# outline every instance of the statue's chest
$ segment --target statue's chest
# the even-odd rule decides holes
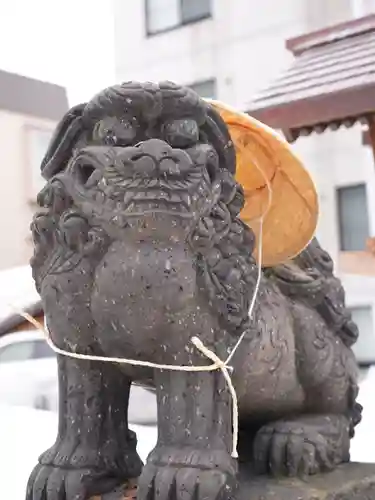
[[[168,329],[177,316],[184,316],[184,312],[195,306],[196,296],[196,272],[194,266],[194,262],[186,249],[180,245],[164,247],[142,242],[133,247],[121,242],[116,242],[109,250],[96,271],[95,278],[95,284],[92,295],[91,305],[95,320],[99,324],[118,331],[120,336],[124,338],[120,332],[126,332],[128,338],[132,338],[133,344],[138,338],[144,343],[160,337],[160,332]]]
[[[112,301],[125,300],[140,310],[145,307],[166,307],[170,309],[177,308],[194,295],[196,287],[196,273],[193,259],[188,249],[180,245],[158,245],[152,242],[141,242],[133,246],[122,242],[118,242],[112,245],[96,272],[95,285],[97,293]]]

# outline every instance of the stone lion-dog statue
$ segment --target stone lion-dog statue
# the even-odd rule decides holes
[[[32,220],[34,254],[31,264],[37,289],[42,297],[48,331],[55,346],[64,351],[94,356],[115,357],[179,366],[203,366],[212,363],[190,341],[195,335],[223,361],[246,329],[246,335],[231,361],[231,376],[238,399],[239,417],[238,461],[231,457],[233,401],[221,371],[186,372],[58,356],[59,396],[59,423],[56,443],[42,455],[29,480],[26,500],[82,500],[105,493],[137,477],[139,500],[228,500],[236,497],[239,464],[249,464],[255,473],[277,476],[304,476],[334,469],[339,464],[349,460],[349,443],[362,412],[357,398],[356,363],[351,347],[359,334],[346,307],[342,285],[334,275],[331,259],[314,238],[295,258],[263,268],[257,297],[251,316],[248,311],[256,287],[258,268],[254,253],[257,239],[252,228],[239,217],[247,198],[242,185],[236,179],[236,149],[228,127],[215,104],[201,98],[192,90],[171,82],[153,83],[127,82],[101,91],[89,102],[72,108],[60,121],[40,169],[47,183],[37,198],[41,209]],[[158,410],[158,440],[144,467],[136,451],[136,434],[129,429],[127,415],[129,392],[132,382],[148,385],[156,390]]]

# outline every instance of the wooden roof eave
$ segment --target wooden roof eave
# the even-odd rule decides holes
[[[288,139],[294,140],[300,135],[307,135],[313,131],[320,132],[329,127],[336,129],[343,124],[348,127],[359,121],[366,122],[368,118],[375,113],[375,83],[349,88],[329,94],[322,94],[299,100],[289,101],[273,106],[256,108],[256,104],[246,111],[253,117],[273,128],[282,130]]]

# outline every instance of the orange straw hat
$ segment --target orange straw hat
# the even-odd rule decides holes
[[[274,266],[295,257],[305,248],[312,238],[316,228],[318,216],[318,197],[313,181],[286,141],[273,130],[245,113],[239,112],[220,102],[206,99],[220,115],[226,124],[234,144],[236,155],[236,179],[243,187],[245,195],[245,205],[240,215],[242,219],[254,232],[258,241],[259,232],[261,225],[259,221],[263,214],[266,213],[263,219],[262,258],[262,266],[267,267]]]

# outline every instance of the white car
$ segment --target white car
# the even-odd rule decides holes
[[[56,405],[57,401],[53,389],[57,384],[57,366],[55,353],[48,345],[44,338],[42,333],[36,330],[29,330],[5,335],[0,338],[0,403],[4,403],[44,409],[51,409]]]
[[[7,334],[0,338],[0,404],[9,404],[53,411],[58,412],[58,388],[56,355],[47,343],[42,332],[35,330],[31,330]],[[153,392],[138,386],[132,386],[129,405],[129,422],[137,424],[156,425],[157,415],[156,398]]]

